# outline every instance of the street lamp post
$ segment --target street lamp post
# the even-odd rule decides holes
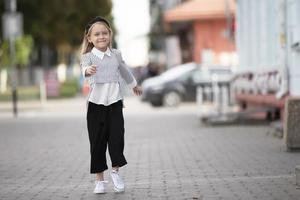
[[[18,112],[17,105],[17,76],[16,71],[15,54],[16,50],[15,49],[15,42],[16,38],[21,36],[22,34],[22,23],[23,25],[22,17],[21,13],[16,12],[17,8],[16,0],[5,0],[5,11],[2,17],[3,31],[3,35],[4,39],[8,39],[9,40],[10,52],[10,58],[11,70],[10,77],[11,81],[12,93],[13,111],[14,117],[17,117]]]

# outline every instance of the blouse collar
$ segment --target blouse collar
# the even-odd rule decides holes
[[[104,55],[111,56],[111,52],[110,48],[106,48],[108,49],[104,52],[100,50],[99,50],[96,48],[94,46],[91,52],[102,60],[104,57]]]

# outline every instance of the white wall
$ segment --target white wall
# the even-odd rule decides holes
[[[300,96],[300,42],[300,21],[299,23],[300,17],[300,1],[298,0],[288,0],[287,3],[287,17],[288,21],[287,26],[288,44],[287,42],[288,50],[288,58],[289,74],[290,94],[293,96]]]
[[[279,16],[278,12],[279,0],[239,0],[237,8],[237,48],[239,59],[239,64],[238,71],[267,71],[278,68],[280,64],[280,48],[279,25]]]
[[[119,46],[118,47],[122,52],[124,59],[128,65],[135,67],[134,66],[144,65],[148,63],[148,48],[149,44],[147,34],[149,33],[150,25],[149,2],[148,0],[113,0],[113,10],[112,10],[114,18],[117,31],[115,36],[117,42]]]

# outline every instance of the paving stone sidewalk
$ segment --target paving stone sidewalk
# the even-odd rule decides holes
[[[150,199],[163,199],[240,200],[300,200],[300,187],[295,185],[295,167],[300,164],[300,152],[286,152],[283,140],[267,134],[269,128],[265,125],[238,125],[210,127],[201,125],[196,116],[195,105],[191,104],[184,105],[176,109],[154,109],[141,103],[135,99],[128,99],[125,110],[126,139],[125,154],[129,164],[120,170],[126,184],[126,192],[118,194],[113,193],[112,183],[106,173],[105,177],[109,181],[106,194],[96,195],[92,193],[94,177],[89,174],[89,150],[84,111],[84,103],[77,101],[70,106],[65,107],[63,103],[59,103],[48,112],[37,111],[32,114],[22,114],[17,120],[3,114],[0,120],[0,199],[6,200],[21,199],[51,200],[68,199],[129,199],[139,200]],[[64,111],[64,107],[69,111],[62,115],[57,115],[57,110]]]

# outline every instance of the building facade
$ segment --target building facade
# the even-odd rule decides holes
[[[234,37],[235,21],[235,2],[232,0],[193,0],[184,2],[168,10],[164,14],[164,26],[169,34],[169,37],[177,37],[179,41],[179,46],[181,53],[182,62],[192,62],[212,64],[233,65],[237,65],[237,57],[235,49]]]

